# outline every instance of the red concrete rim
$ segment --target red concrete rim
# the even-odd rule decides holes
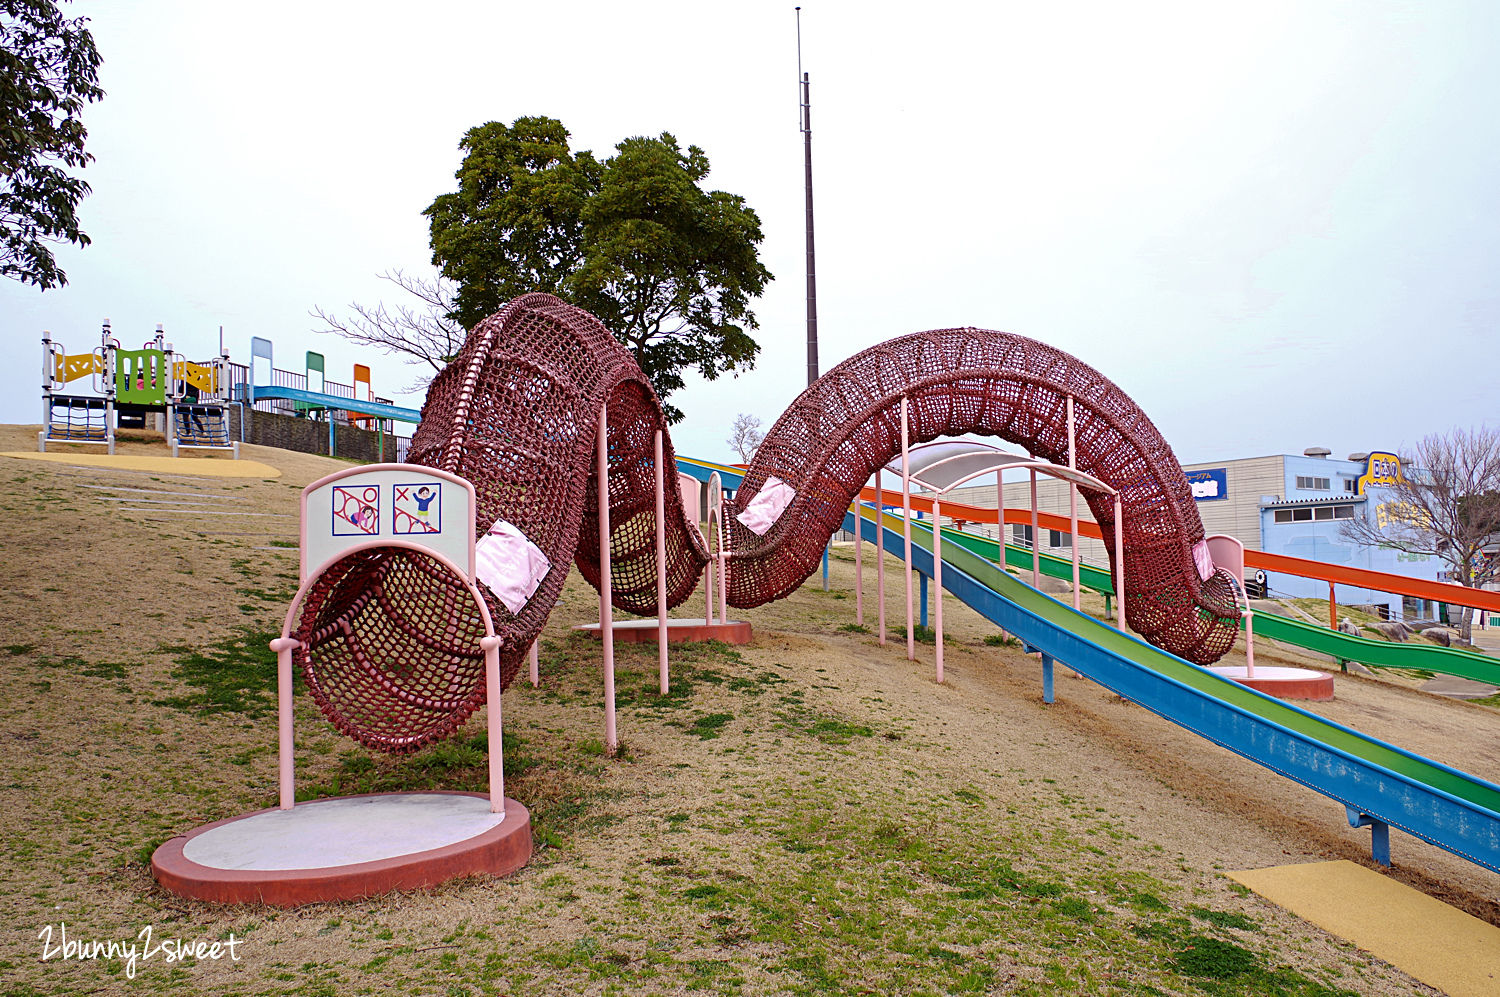
[[[1279,699],[1318,701],[1334,700],[1334,681],[1331,674],[1319,672],[1313,676],[1289,678],[1226,676],[1233,681]]]
[[[733,645],[749,644],[754,637],[750,622],[733,620],[708,624],[691,620],[677,619],[668,621],[668,643],[714,640]],[[658,623],[653,620],[615,621],[613,632],[616,643],[657,643]],[[601,639],[599,623],[574,625],[573,630],[590,633],[595,639]]]
[[[227,870],[202,865],[185,858],[184,849],[190,840],[215,828],[273,811],[274,807],[206,824],[168,840],[155,850],[151,863],[154,876],[167,891],[189,898],[224,904],[263,904],[287,908],[321,902],[362,899],[395,891],[421,889],[470,875],[505,876],[525,865],[533,852],[529,810],[517,802],[506,797],[504,821],[489,830],[446,846],[386,859],[319,869],[277,870]],[[416,791],[412,792],[356,794],[311,802],[379,796],[435,795],[468,796],[488,799],[488,794],[467,792]]]

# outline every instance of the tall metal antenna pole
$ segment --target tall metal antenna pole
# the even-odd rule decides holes
[[[814,233],[814,209],[812,167],[812,144],[810,120],[810,87],[808,74],[801,71],[800,5],[795,8],[797,15],[797,35],[798,67],[801,91],[800,126],[804,139],[805,169],[806,230],[807,372],[809,386],[819,378],[819,359],[817,323]]]

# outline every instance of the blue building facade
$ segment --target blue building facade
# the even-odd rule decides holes
[[[1281,494],[1260,497],[1260,547],[1264,551],[1326,563],[1365,569],[1433,581],[1446,581],[1447,564],[1436,557],[1353,543],[1341,534],[1346,520],[1361,519],[1380,529],[1389,521],[1393,495],[1388,485],[1400,471],[1399,461],[1390,453],[1373,453],[1361,459],[1334,460],[1324,456],[1282,456],[1284,482]],[[1390,617],[1431,615],[1435,607],[1410,598],[1340,585],[1336,593],[1339,603],[1384,607]],[[1267,580],[1274,595],[1327,599],[1328,583],[1272,571]]]

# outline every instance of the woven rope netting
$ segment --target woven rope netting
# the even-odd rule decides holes
[[[655,431],[666,427],[660,404],[634,359],[595,318],[547,294],[517,298],[473,329],[456,359],[432,381],[407,461],[462,475],[477,489],[476,536],[484,536],[498,519],[510,522],[546,555],[552,567],[530,599],[514,614],[480,585],[501,644],[501,684],[508,687],[557,600],[570,566],[574,562],[591,585],[600,583],[595,432],[606,402],[612,597],[615,606],[640,615],[656,613]],[[481,618],[465,583],[431,559],[400,548],[380,548],[345,557],[319,579],[303,604],[297,631],[299,661],[315,700],[339,730],[372,748],[409,751],[450,734],[485,700]],[[668,605],[677,606],[691,594],[708,559],[701,536],[684,515],[671,444],[663,432]]]
[[[787,409],[761,443],[726,519],[731,554],[728,603],[746,609],[787,595],[817,568],[827,539],[841,526],[849,505],[876,470],[901,453],[901,397],[909,396],[909,438],[912,445],[948,436],[991,435],[1025,447],[1035,456],[1060,464],[1068,464],[1067,397],[1073,395],[1078,468],[1122,492],[1127,620],[1137,633],[1170,652],[1204,665],[1220,658],[1236,639],[1239,613],[1230,581],[1220,572],[1200,582],[1191,551],[1205,534],[1180,464],[1146,415],[1108,378],[1068,354],[1021,336],[970,328],[926,332],[894,339],[854,356],[827,372]],[[794,487],[797,496],[763,537],[755,535],[736,520],[733,512],[743,511],[772,475]],[[1113,498],[1085,487],[1080,491],[1102,530],[1111,565],[1115,567]]]
[[[1138,407],[1107,378],[1069,355],[1023,337],[975,329],[948,329],[898,338],[855,356],[829,371],[782,415],[758,450],[729,515],[728,603],[744,609],[786,596],[811,574],[857,493],[872,474],[900,452],[900,398],[910,397],[910,442],[973,434],[998,436],[1056,463],[1067,464],[1066,398],[1074,396],[1078,468],[1122,491],[1128,623],[1151,642],[1200,664],[1217,660],[1235,640],[1238,616],[1233,590],[1222,573],[1200,583],[1191,550],[1205,536],[1186,481],[1169,447]],[[596,319],[548,294],[518,297],[472,330],[459,356],[432,381],[408,461],[460,474],[476,486],[478,537],[502,518],[522,530],[553,566],[515,615],[480,585],[501,644],[501,687],[508,686],[558,598],[571,563],[598,589],[600,583],[595,432],[606,403],[612,599],[616,607],[642,616],[656,613],[655,432],[666,427],[660,404],[635,361]],[[373,748],[404,752],[449,735],[484,701],[483,619],[465,582],[428,555],[395,547],[361,551],[341,559],[316,580],[301,609],[296,653],[314,699],[340,731]],[[667,603],[675,608],[691,594],[709,556],[696,526],[687,522],[676,482],[675,455],[664,430]],[[735,519],[772,475],[792,485],[797,496],[764,536],[756,536]],[[1082,488],[1114,566],[1112,498]]]

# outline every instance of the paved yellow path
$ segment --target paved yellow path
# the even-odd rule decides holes
[[[1226,874],[1269,900],[1338,937],[1346,939],[1410,975],[1454,997],[1494,997],[1500,993],[1500,929],[1366,867],[1342,860],[1230,872]]]
[[[3,451],[0,456],[20,459],[37,460],[79,466],[162,473],[241,478],[280,478],[282,473],[279,469],[257,461],[208,458],[170,457],[94,454],[44,453],[17,451]]]

